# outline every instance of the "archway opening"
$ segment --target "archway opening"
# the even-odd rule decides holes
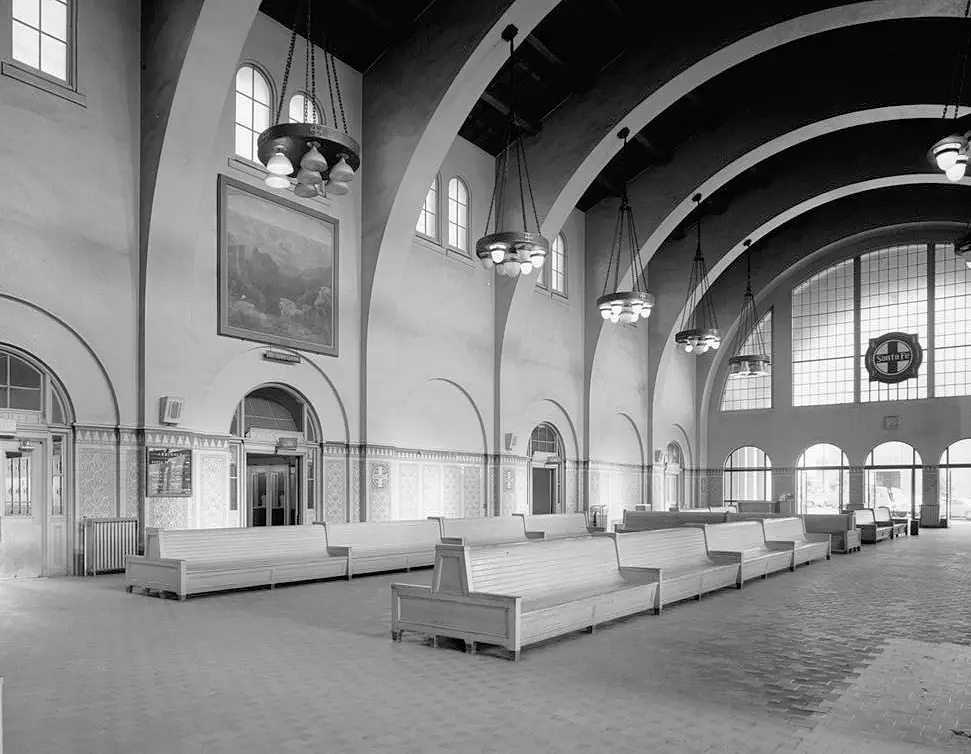
[[[889,507],[893,516],[919,516],[922,505],[922,495],[923,477],[921,456],[910,444],[895,441],[884,443],[875,447],[868,455],[864,466],[865,478],[865,506],[869,508]]]
[[[263,385],[248,393],[238,405],[231,423],[233,454],[230,469],[230,511],[238,516],[239,525],[257,527],[298,525],[312,523],[317,517],[319,492],[318,477],[321,432],[318,418],[309,403],[294,389],[281,385]]]
[[[943,508],[941,512],[942,516],[952,522],[971,523],[971,439],[962,439],[949,446],[941,456],[939,472],[939,490]]]
[[[531,497],[530,512],[535,515],[564,512],[563,499],[563,486],[565,453],[562,438],[559,432],[552,424],[544,422],[536,426],[531,432],[529,446],[531,465]]]
[[[799,514],[817,514],[836,513],[847,507],[849,491],[849,466],[846,454],[837,446],[825,443],[819,443],[808,448],[798,457],[796,475],[796,496],[797,510]]]

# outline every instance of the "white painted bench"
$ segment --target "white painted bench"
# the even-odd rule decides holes
[[[435,517],[441,524],[442,543],[477,545],[502,544],[528,541],[523,516],[505,515],[507,516],[459,518]]]
[[[399,641],[406,630],[437,638],[443,636],[465,641],[467,652],[474,652],[478,643],[502,646],[517,660],[521,647],[581,629],[593,630],[593,626],[630,615],[658,609],[656,578],[647,570],[619,567],[614,537],[605,536],[474,547],[444,544],[438,547],[432,586],[392,584],[392,640]]]
[[[616,532],[630,532],[674,528],[691,524],[698,524],[719,523],[728,521],[733,514],[729,512],[711,512],[705,508],[700,509],[684,509],[680,511],[636,511],[624,510],[622,523],[616,527]]]
[[[874,515],[875,521],[878,526],[887,526],[891,527],[891,538],[896,538],[905,535],[909,535],[909,518],[893,518],[891,511],[888,507],[878,507],[874,509]]]
[[[759,576],[765,578],[770,573],[791,569],[792,547],[766,543],[761,522],[747,521],[718,524],[705,524],[704,529],[707,548],[710,556],[717,562],[731,561],[741,564],[739,584]]]
[[[808,534],[805,530],[803,520],[798,517],[787,517],[783,518],[767,518],[762,521],[764,537],[767,544],[773,543],[792,547],[792,569],[802,563],[810,563],[815,559],[831,559],[831,538],[829,534],[817,533]]]
[[[547,540],[568,537],[577,537],[590,536],[592,533],[588,527],[585,513],[578,513],[544,514],[539,515],[519,514],[513,514],[523,518],[527,537],[531,539],[543,539]]]
[[[831,535],[831,552],[842,553],[850,553],[861,550],[861,533],[855,526],[855,521],[852,513],[842,513],[840,514],[809,514],[803,517],[805,530],[809,533],[826,533]]]
[[[704,532],[701,528],[683,527],[672,529],[616,534],[618,554],[621,566],[633,566],[648,569],[657,574],[659,595],[658,599],[659,611],[661,606],[694,597],[701,599],[703,594],[730,586],[740,587],[740,565],[736,562],[729,562],[727,558],[718,563],[708,555]]]
[[[345,557],[348,561],[347,578],[351,579],[353,575],[433,566],[435,559],[435,548],[441,541],[441,527],[437,520],[424,519],[354,523],[320,523],[326,533],[326,546],[331,555]]]
[[[852,511],[856,528],[860,531],[863,543],[870,543],[874,544],[879,541],[891,539],[893,529],[892,524],[877,524],[873,509],[857,509]]]
[[[347,571],[347,558],[329,554],[324,529],[313,526],[170,530],[147,528],[145,556],[126,556],[126,589],[130,592],[136,588],[149,592],[176,594],[181,601],[192,594],[259,586],[344,576]]]

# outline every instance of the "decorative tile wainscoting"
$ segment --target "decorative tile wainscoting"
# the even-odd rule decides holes
[[[589,505],[607,505],[606,519],[608,523],[621,520],[625,509],[633,509],[635,505],[647,503],[647,483],[650,477],[650,467],[644,467],[639,465],[617,464],[599,461],[588,461],[587,470],[589,497]]]

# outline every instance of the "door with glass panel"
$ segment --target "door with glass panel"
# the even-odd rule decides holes
[[[250,466],[248,484],[249,499],[248,512],[248,525],[256,527],[294,525],[299,523],[299,513],[296,501],[296,468],[287,465]]]
[[[0,442],[0,578],[24,578],[44,575],[44,539],[45,511],[42,503],[44,496],[38,494],[42,454],[35,451],[22,451],[18,442]]]

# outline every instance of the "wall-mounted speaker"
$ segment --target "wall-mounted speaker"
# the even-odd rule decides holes
[[[510,452],[514,450],[519,440],[518,436],[512,433],[505,433],[505,450]]]
[[[160,400],[160,416],[159,420],[161,424],[172,425],[179,425],[184,407],[184,398],[168,396],[163,396]]]

